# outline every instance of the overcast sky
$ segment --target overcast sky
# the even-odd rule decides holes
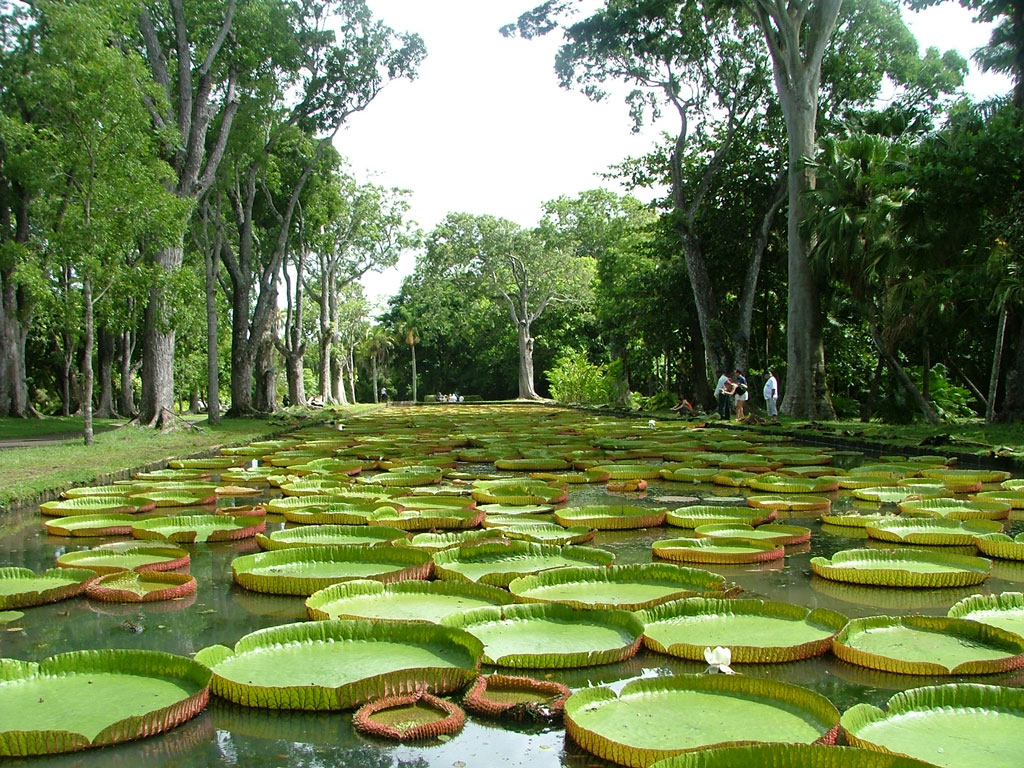
[[[375,15],[397,30],[417,32],[425,41],[427,56],[415,81],[390,83],[364,112],[354,116],[335,142],[340,152],[348,157],[358,178],[411,190],[412,216],[427,232],[450,211],[498,215],[530,227],[538,221],[542,202],[599,186],[617,187],[595,176],[610,165],[648,150],[657,135],[655,130],[633,135],[625,106],[618,98],[595,104],[580,93],[559,88],[552,67],[560,37],[557,33],[531,41],[502,38],[497,29],[537,3],[533,0],[367,0]],[[958,49],[966,58],[989,39],[988,28],[971,23],[971,14],[952,1],[919,13],[904,13],[922,48]],[[369,298],[382,304],[398,289],[402,277],[412,269],[414,255],[407,254],[396,269],[364,278]],[[1011,86],[1005,78],[977,73],[973,68],[966,87],[977,99],[1007,92]]]

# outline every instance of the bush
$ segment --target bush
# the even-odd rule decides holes
[[[557,358],[553,367],[546,372],[552,397],[559,402],[586,404],[604,404],[610,401],[610,384],[605,366],[594,365],[588,359],[584,350],[570,349],[565,351]]]
[[[662,391],[648,397],[636,395],[634,396],[639,405],[640,409],[644,411],[662,411],[669,410],[676,405],[678,399],[676,395],[666,391]]]

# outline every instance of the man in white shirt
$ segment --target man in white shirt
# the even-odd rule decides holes
[[[719,370],[719,375],[714,392],[717,403],[719,415],[722,420],[728,420],[730,413],[730,382],[729,378],[724,370]]]
[[[767,410],[767,414],[772,422],[777,422],[778,416],[777,402],[778,398],[778,382],[772,371],[768,370],[765,375],[765,381],[763,389],[763,394]]]

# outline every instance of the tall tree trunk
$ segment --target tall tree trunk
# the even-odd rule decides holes
[[[232,279],[232,345],[230,385],[232,402],[230,412],[231,416],[242,417],[253,414],[254,409],[253,389],[256,384],[254,374],[258,349],[258,339],[250,343],[249,315],[250,307],[250,288],[247,278],[243,277],[239,280]]]
[[[100,389],[97,406],[94,415],[100,418],[112,418],[118,416],[114,404],[113,381],[113,365],[115,353],[115,337],[105,326],[100,329],[97,339],[98,352],[97,357],[98,361]]]
[[[92,400],[94,380],[94,374],[92,361],[94,341],[94,320],[93,299],[91,278],[87,275],[82,279],[84,324],[84,334],[82,360],[82,374],[83,382],[82,405],[84,427],[83,432],[85,445],[89,446],[93,444],[94,433],[93,424],[93,409]]]
[[[193,385],[190,390],[189,397],[189,413],[195,415],[199,414],[201,411],[200,393],[198,385]]]
[[[354,345],[349,345],[348,350],[348,360],[347,364],[348,372],[349,397],[350,403],[354,404],[357,402],[355,388],[355,370]]]
[[[131,330],[126,330],[121,333],[119,343],[120,373],[119,410],[125,417],[134,417],[136,413],[133,388],[133,377],[137,366],[133,362],[133,356],[136,344],[136,333]]]
[[[14,281],[14,269],[0,271],[0,416],[6,416],[22,418],[39,415],[31,405],[28,392],[25,353],[25,346],[29,324],[23,310],[25,300],[23,290]]]
[[[940,425],[940,420],[928,401],[914,383],[893,353],[889,350],[881,336],[876,322],[874,309],[869,304],[868,313],[868,323],[871,336],[882,359],[897,378],[903,388],[915,403],[930,425]]]
[[[371,378],[373,394],[372,395],[374,404],[379,403],[378,371],[377,356],[372,352],[370,356],[371,374]]]
[[[219,253],[220,249],[219,240],[213,248],[204,248],[205,274],[205,284],[207,344],[207,406],[208,420],[210,424],[219,424],[221,416],[221,410],[219,394],[219,323],[216,294],[219,268]]]
[[[331,391],[331,401],[336,404],[347,405],[347,399],[344,382],[344,360],[340,349],[337,344],[332,344],[331,348],[330,369]]]
[[[925,400],[930,403],[931,399],[930,375],[932,366],[930,344],[926,341],[924,344],[924,358],[922,368],[922,395]]]
[[[518,334],[519,372],[518,381],[519,399],[526,399],[535,400],[540,399],[534,388],[534,371],[533,354],[534,340],[530,332],[530,326],[528,322],[521,321],[517,326]],[[414,393],[415,391],[415,354],[413,356]]]
[[[985,416],[986,422],[991,423],[995,420],[995,410],[1000,372],[1005,341],[1005,334],[1008,322],[1008,305],[1004,302],[1001,307],[991,367],[988,398]]]
[[[257,376],[253,402],[256,411],[263,413],[272,413],[276,408],[276,384],[277,380],[275,339],[276,333],[276,324],[271,324],[264,334],[260,341],[255,362],[255,369]]]
[[[174,365],[175,329],[170,320],[171,311],[162,281],[158,280],[150,289],[146,309],[143,342],[142,393],[139,409],[139,421],[150,426],[163,426],[164,409],[173,413],[174,400]],[[153,264],[162,277],[169,276],[182,265],[184,251],[183,243],[157,251],[153,258]]]
[[[859,420],[863,423],[869,422],[873,415],[877,401],[884,365],[883,358],[879,356],[874,372],[866,400],[862,407]]]

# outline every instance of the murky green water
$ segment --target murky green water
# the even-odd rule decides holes
[[[512,726],[470,717],[464,729],[447,742],[421,746],[400,746],[364,737],[353,730],[350,712],[315,714],[253,710],[214,699],[197,718],[166,734],[128,744],[64,756],[4,761],[10,766],[148,766],[243,766],[258,768],[278,766],[372,768],[431,768],[607,766],[567,740],[561,728]],[[214,643],[229,645],[254,629],[306,619],[303,598],[267,596],[243,590],[232,584],[230,562],[234,556],[258,550],[254,542],[185,545],[193,555],[190,570],[200,585],[196,595],[177,601],[135,607],[76,599],[25,610],[24,618],[0,627],[0,655],[33,661],[69,650],[100,648],[153,649],[188,655]],[[879,589],[836,584],[810,575],[810,557],[866,544],[855,529],[823,528],[815,517],[780,518],[813,529],[811,544],[789,548],[785,561],[753,566],[707,566],[742,585],[746,597],[762,597],[812,607],[828,607],[852,617],[879,614],[944,614],[952,604],[968,594],[1023,590],[1024,564],[994,563],[993,577],[977,588],[924,591]],[[808,661],[776,665],[734,665],[739,674],[770,677],[802,685],[824,694],[842,711],[860,701],[881,704],[897,690],[952,680],[880,673],[848,665],[828,655]],[[11,513],[0,520],[0,545],[4,564],[40,569],[52,567],[56,556],[70,549],[85,549],[110,539],[70,539],[47,536],[35,508]],[[643,651],[623,664],[552,672],[549,676],[575,689],[595,685],[619,686],[634,678],[702,671],[704,666]],[[636,531],[600,532],[592,544],[615,553],[619,564],[651,562],[651,542],[678,534],[680,529],[665,528]],[[657,496],[735,496],[739,490],[652,482],[643,503],[657,507]],[[572,504],[624,504],[624,498],[607,494],[602,485],[572,487]],[[1024,685],[1024,670],[1000,675],[955,678],[1001,685]],[[267,532],[284,527],[283,518],[270,516]],[[850,499],[834,495],[834,509],[850,505]],[[1019,533],[1024,524],[1014,522],[1009,533]]]

